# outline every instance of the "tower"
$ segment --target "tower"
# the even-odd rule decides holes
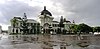
[[[27,16],[26,13],[24,13],[23,20],[27,20]]]
[[[44,8],[41,12],[39,16],[40,22],[41,27],[42,25],[42,29],[43,33],[50,33],[50,28],[49,28],[51,25],[54,18],[53,16],[52,18],[52,14],[46,9],[46,6],[44,6]]]
[[[45,26],[43,25],[46,24],[51,25],[52,20],[53,22],[54,17],[52,17],[52,15],[46,8],[46,6],[44,6],[44,8],[41,12],[39,16],[41,26]]]
[[[22,18],[27,19],[26,13],[24,13],[24,17]]]

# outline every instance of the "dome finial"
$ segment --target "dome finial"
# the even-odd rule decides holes
[[[46,6],[44,6],[44,10],[46,10]]]

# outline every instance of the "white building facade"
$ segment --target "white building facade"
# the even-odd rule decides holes
[[[56,32],[57,32],[57,28],[59,28],[58,24],[59,26],[59,22],[55,21],[53,21],[54,17],[52,15],[46,8],[46,6],[44,6],[44,10],[40,12],[42,13],[39,15],[40,23],[41,27],[42,25],[42,29],[43,33],[50,33],[50,31],[51,29],[53,33]]]
[[[63,33],[63,30],[70,31],[70,27],[74,24],[69,21],[63,21],[63,25],[65,26],[61,27],[60,26],[60,22],[52,20],[54,19],[54,18],[50,12],[46,9],[46,6],[44,6],[44,9],[43,9],[38,17],[39,18],[39,22],[36,21],[32,19],[27,19],[27,17],[25,13],[24,14],[23,20],[27,20],[28,32],[28,33],[32,33],[30,32],[35,33],[41,33],[39,32],[44,33],[56,33],[62,31]],[[9,30],[7,31],[10,33],[21,33],[19,34],[23,33],[21,29],[23,28],[21,28],[22,22],[22,21],[20,17],[15,17],[12,19],[16,19],[18,21],[15,21],[11,22],[11,26],[8,27]],[[16,22],[16,23],[15,24],[15,22]],[[13,25],[14,24],[16,25]]]
[[[41,12],[39,16],[40,24],[42,27],[42,29],[43,33],[47,33],[50,32],[51,29],[53,33],[58,33],[56,32],[60,29],[59,24],[59,22],[57,21],[53,21],[54,17],[52,17],[52,15],[46,8],[46,6],[44,6],[44,10],[42,11]],[[69,22],[65,21],[67,22],[63,22],[64,26],[62,29],[64,29],[68,31],[70,30],[70,26],[73,25],[69,20]]]
[[[22,30],[22,22],[21,17],[15,17],[12,19],[10,20],[16,19],[17,20],[12,22],[11,20],[11,24],[12,25],[8,27],[8,33],[10,34],[14,34],[18,33],[19,34],[23,34],[24,32]],[[32,19],[29,19],[23,18],[27,20],[26,25],[27,23],[27,30],[29,31],[26,31],[30,34],[33,34],[40,33],[41,30],[40,23]]]

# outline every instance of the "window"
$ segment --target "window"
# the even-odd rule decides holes
[[[38,23],[37,25],[39,26],[41,24]]]
[[[57,27],[57,24],[55,24],[55,27]]]
[[[34,23],[31,23],[31,27],[33,24]]]
[[[14,29],[11,31],[14,32]]]
[[[26,24],[29,26],[29,23]]]
[[[18,33],[18,29],[16,29],[16,33]]]
[[[59,48],[61,49],[65,49],[67,48],[63,46],[61,47]]]
[[[55,27],[54,23],[53,26],[54,27]]]
[[[34,23],[34,26],[36,26],[36,23]]]

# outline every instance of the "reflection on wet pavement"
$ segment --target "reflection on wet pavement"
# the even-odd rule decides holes
[[[99,45],[100,47],[100,37],[99,39],[100,36],[88,35],[83,35],[80,37],[79,37],[75,35],[2,35],[1,39],[0,40],[0,49],[100,49]]]

